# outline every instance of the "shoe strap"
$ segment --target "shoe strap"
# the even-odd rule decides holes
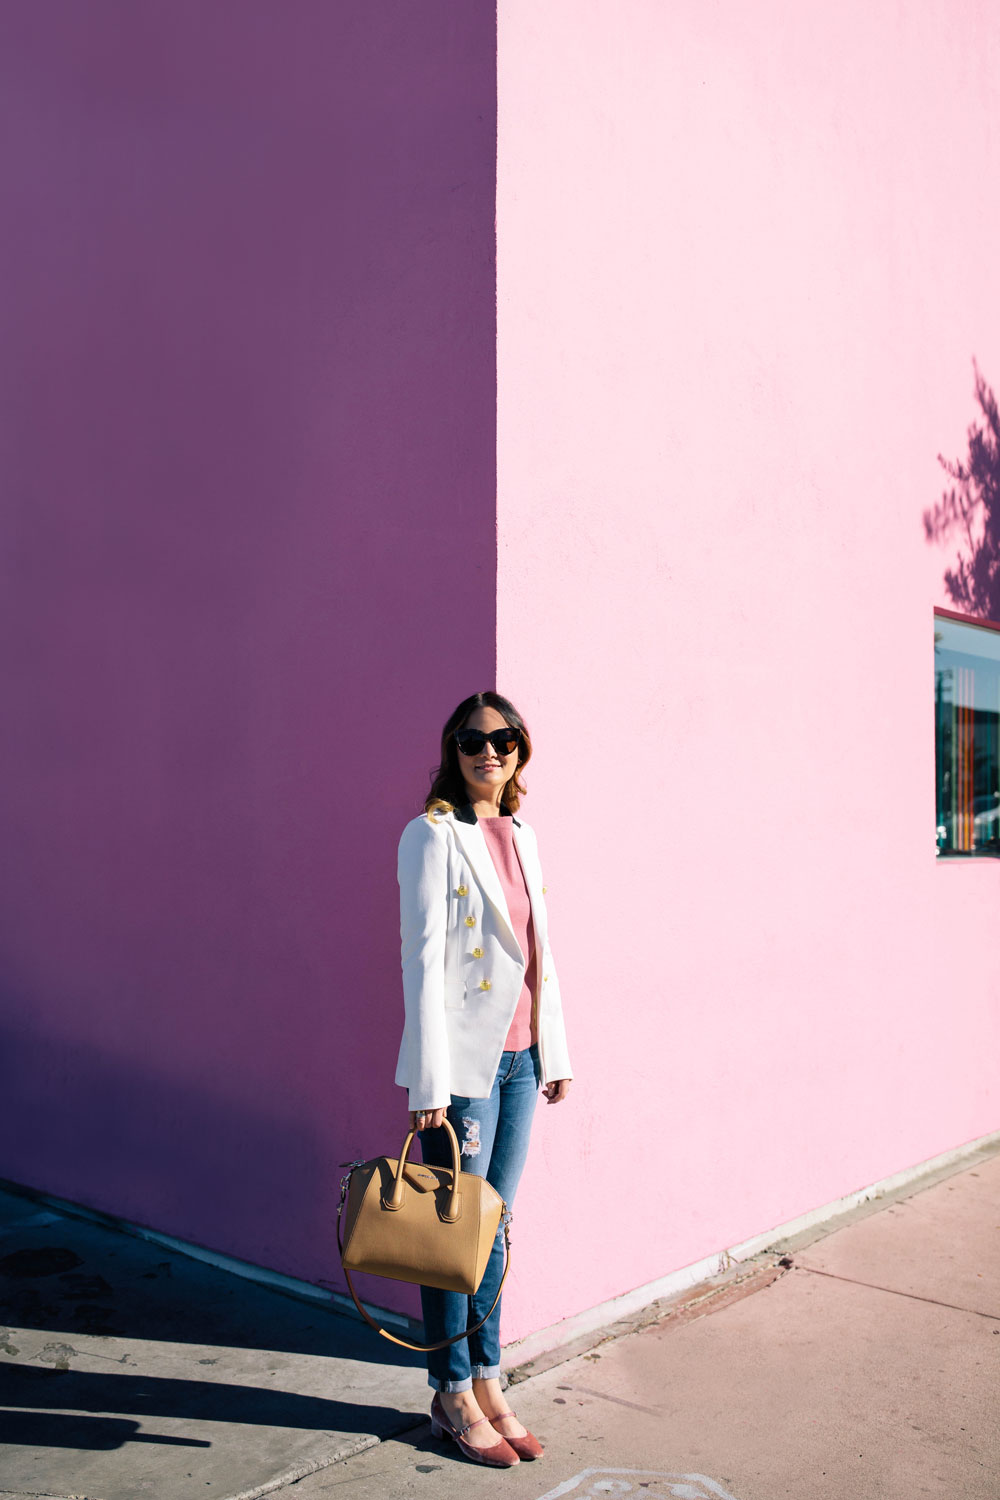
[[[461,1429],[458,1429],[463,1437],[468,1432],[474,1427],[490,1421],[488,1417],[483,1417],[463,1426]]]

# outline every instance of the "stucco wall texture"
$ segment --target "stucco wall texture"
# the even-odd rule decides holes
[[[998,975],[993,942],[1000,864],[934,865],[932,623],[946,558],[925,544],[920,515],[942,489],[936,452],[959,452],[972,409],[972,360],[1000,380],[997,301],[1000,27],[986,3],[658,4],[650,0],[504,0],[492,6],[388,0],[366,6],[24,1],[0,16],[0,102],[8,219],[1,287],[4,421],[0,608],[6,731],[0,950],[0,1174],[308,1280],[333,1279],[332,1221],[339,1161],[393,1146],[405,1103],[391,1082],[400,1017],[394,845],[423,793],[441,720],[461,695],[493,682],[523,706],[537,745],[524,812],[538,830],[577,1081],[567,1104],[541,1110],[518,1210],[504,1337],[520,1338],[997,1128]]]
[[[580,1082],[569,1104],[543,1113],[525,1181],[518,1250],[533,1269],[507,1301],[509,1334],[536,1329],[998,1128],[999,979],[994,936],[1000,879],[996,861],[935,867],[932,607],[945,604],[941,554],[925,544],[920,513],[943,489],[936,452],[957,453],[974,415],[972,358],[1000,380],[1000,321],[994,294],[1000,223],[986,186],[1000,170],[1000,25],[987,4],[658,4],[648,0],[503,0],[499,30],[498,267],[498,680],[522,700],[538,746],[527,805],[547,872],[551,928]]]

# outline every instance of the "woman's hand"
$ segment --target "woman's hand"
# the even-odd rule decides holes
[[[567,1096],[572,1080],[567,1078],[561,1080],[553,1081],[545,1085],[542,1091],[549,1104],[562,1102]]]
[[[447,1112],[445,1107],[422,1111],[410,1111],[410,1130],[420,1130],[440,1127],[443,1123]]]

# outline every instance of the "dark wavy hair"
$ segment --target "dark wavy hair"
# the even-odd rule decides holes
[[[461,772],[454,732],[463,727],[476,709],[486,707],[496,710],[508,725],[521,732],[521,746],[514,775],[506,782],[501,795],[501,803],[512,813],[517,811],[527,790],[519,776],[532,754],[530,737],[524,720],[510,700],[495,692],[489,691],[474,694],[461,702],[445,722],[441,738],[441,762],[432,775],[431,787],[424,805],[425,812],[432,816],[435,811],[449,811],[468,802],[468,791]]]

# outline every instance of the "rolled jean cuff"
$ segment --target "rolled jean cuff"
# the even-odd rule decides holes
[[[459,1393],[471,1390],[472,1386],[472,1376],[457,1380],[439,1380],[432,1375],[428,1373],[428,1383],[431,1388],[439,1392],[450,1393]]]
[[[498,1363],[497,1365],[472,1365],[472,1379],[477,1380],[482,1380],[500,1378],[501,1374],[501,1367]]]

